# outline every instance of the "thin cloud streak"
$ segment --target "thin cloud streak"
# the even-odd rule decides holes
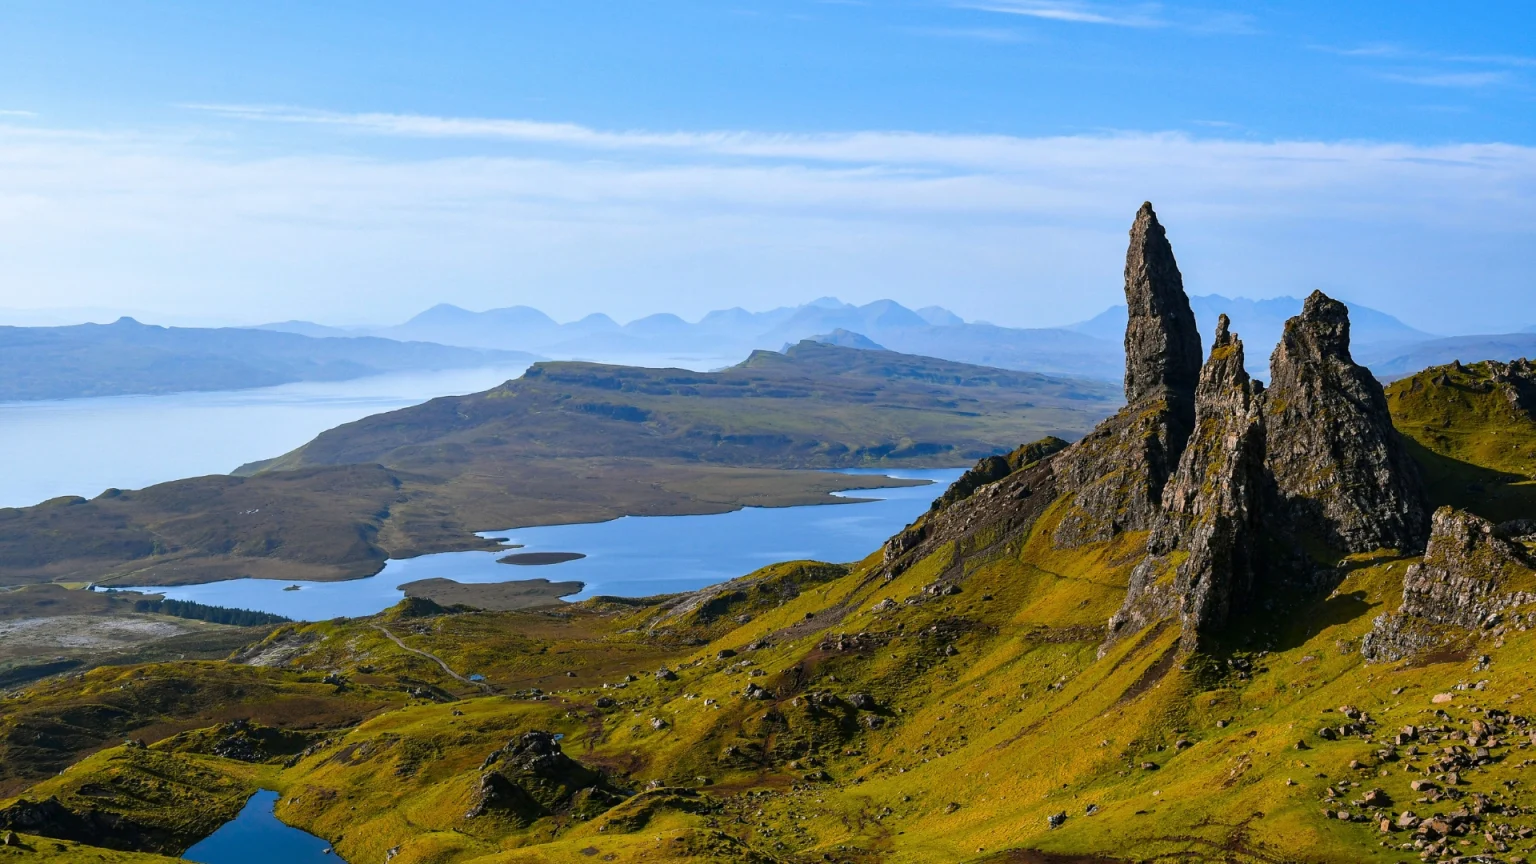
[[[0,306],[43,294],[68,304],[104,306],[125,295],[144,307],[241,309],[254,318],[404,316],[440,300],[483,306],[528,302],[571,317],[596,309],[633,316],[665,309],[692,315],[720,305],[776,306],[791,291],[927,304],[941,291],[965,315],[1036,326],[1087,317],[1114,300],[1126,218],[1143,199],[1152,199],[1176,229],[1191,283],[1209,291],[1265,296],[1344,284],[1364,303],[1377,283],[1390,292],[1371,304],[1404,311],[1397,296],[1422,283],[1471,278],[1486,293],[1505,289],[1481,270],[1505,251],[1520,261],[1536,234],[1536,149],[1498,144],[1427,146],[1372,142],[1240,141],[1165,133],[1039,138],[877,132],[790,136],[747,132],[607,133],[572,124],[422,118],[355,125],[342,125],[377,134],[441,134],[535,143],[531,153],[468,156],[328,155],[252,158],[198,142],[230,138],[116,135],[0,126],[0,249],[9,264]],[[1521,284],[1489,304],[1462,304],[1446,315],[1524,303]]]
[[[1239,165],[1264,168],[1250,178],[1228,178],[1245,186],[1283,180],[1286,176],[1340,163],[1372,166],[1376,169],[1426,159],[1475,171],[1491,165],[1529,160],[1532,149],[1497,144],[1428,146],[1362,142],[1333,143],[1300,141],[1259,142],[1224,138],[1195,139],[1178,132],[1026,138],[1000,135],[956,135],[887,131],[823,134],[781,134],[746,131],[672,132],[631,131],[611,132],[574,124],[507,119],[439,117],[391,114],[347,114],[288,108],[245,106],[196,106],[224,117],[258,121],[331,126],[388,137],[475,139],[551,147],[626,152],[643,159],[647,153],[665,153],[686,158],[720,157],[860,166],[880,176],[903,174],[916,178],[953,173],[1028,174],[1044,170],[1090,172],[1119,165],[1160,166],[1197,173],[1205,166]]]
[[[1051,21],[1105,25],[1135,28],[1153,28],[1165,26],[1166,22],[1151,14],[1159,8],[1153,5],[1135,7],[1138,11],[1120,11],[1107,7],[1060,0],[992,0],[992,2],[963,2],[955,4],[959,8],[1030,17]]]
[[[1347,57],[1425,60],[1474,65],[1502,66],[1513,68],[1536,68],[1536,57],[1501,54],[1463,54],[1416,50],[1392,43],[1372,43],[1351,47],[1313,45],[1312,50]]]
[[[1509,74],[1502,72],[1467,72],[1451,73],[1441,72],[1439,73],[1382,73],[1378,76],[1385,80],[1428,87],[1468,89],[1477,89],[1504,84],[1511,80]]]

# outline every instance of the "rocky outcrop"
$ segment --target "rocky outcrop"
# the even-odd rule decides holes
[[[1149,535],[1148,556],[1134,571],[1124,605],[1109,623],[1110,642],[1164,617],[1179,616],[1186,648],[1197,648],[1202,636],[1225,627],[1232,612],[1253,594],[1259,559],[1257,553],[1267,481],[1261,384],[1251,380],[1245,369],[1242,341],[1229,332],[1228,318],[1220,316],[1211,355],[1201,372],[1195,400],[1195,429],[1162,496],[1161,511]]]
[[[609,785],[602,774],[586,767],[564,754],[555,735],[541,731],[531,731],[489,755],[482,767],[482,774],[466,819],[499,816],[525,826],[543,816],[561,813],[584,819],[597,815],[623,799],[623,793]]]
[[[996,482],[1013,473],[1043,460],[1069,446],[1067,442],[1052,435],[1022,446],[1007,454],[985,457],[953,483],[930,507],[930,512],[944,510],[969,497],[980,487]]]
[[[1503,393],[1513,409],[1531,419],[1536,421],[1536,366],[1529,359],[1521,358],[1506,364],[1495,361],[1486,361],[1492,381]]]
[[[993,482],[980,485],[946,506],[931,511],[886,542],[880,572],[887,578],[892,578],[945,546],[952,548],[953,562],[942,578],[946,584],[953,584],[963,574],[966,557],[988,554],[990,549],[1005,547],[1011,541],[1026,534],[1044,511],[1059,495],[1053,466],[1063,453],[1048,445],[1043,456]],[[974,542],[978,533],[984,533],[985,543]]]
[[[1149,201],[1140,207],[1132,227],[1124,274],[1128,321],[1125,337],[1126,368],[1124,386],[1128,404],[1155,397],[1164,389],[1186,394],[1193,392],[1201,371],[1201,347],[1196,322],[1183,287],[1182,277],[1166,234]]]
[[[162,827],[145,826],[119,814],[94,807],[78,810],[70,808],[53,796],[39,801],[20,798],[0,811],[0,830],[11,830],[61,840],[71,841],[109,849],[173,854],[186,848],[192,840]]]
[[[1269,468],[1274,477],[1284,520],[1297,533],[1323,542],[1342,552],[1352,553],[1384,548],[1412,550],[1423,548],[1428,526],[1428,509],[1417,466],[1413,463],[1392,423],[1382,387],[1367,369],[1353,362],[1349,350],[1349,315],[1345,305],[1316,291],[1305,301],[1302,314],[1288,321],[1271,361],[1271,385],[1264,403]]]
[[[1398,660],[1468,632],[1497,627],[1512,615],[1529,613],[1521,608],[1536,604],[1536,565],[1520,546],[1501,538],[1493,524],[1475,515],[1443,506],[1433,515],[1432,528],[1424,560],[1411,566],[1405,574],[1401,607],[1394,612],[1379,616],[1363,641],[1362,652],[1371,660]]]
[[[1129,314],[1126,338],[1125,408],[1064,452],[1056,461],[1056,473],[1062,488],[1072,495],[1072,509],[1063,517],[1053,537],[1057,546],[1067,548],[1108,540],[1121,532],[1150,529],[1160,510],[1163,487],[1175,468],[1194,423],[1194,392],[1200,373],[1200,344],[1194,319],[1167,236],[1149,203],[1142,206],[1133,224],[1125,271],[1125,293]]]

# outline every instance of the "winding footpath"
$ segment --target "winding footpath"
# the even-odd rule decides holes
[[[408,652],[419,655],[433,661],[449,676],[466,685],[478,687],[487,694],[494,693],[493,689],[489,684],[479,681],[473,681],[457,673],[443,660],[434,654],[408,646],[397,636],[384,625],[374,624],[373,627],[382,633],[400,648]]]

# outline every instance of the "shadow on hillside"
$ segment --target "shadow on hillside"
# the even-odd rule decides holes
[[[1302,610],[1303,613],[1292,618],[1293,625],[1277,633],[1274,651],[1284,651],[1299,647],[1314,638],[1327,629],[1347,624],[1371,613],[1372,608],[1377,605],[1370,602],[1365,591],[1360,590],[1341,594],[1334,594]]]
[[[1527,477],[1483,467],[1435,452],[1405,435],[1403,439],[1409,452],[1422,471],[1432,506],[1450,505],[1473,513],[1496,523],[1529,516],[1536,511],[1536,484]]]

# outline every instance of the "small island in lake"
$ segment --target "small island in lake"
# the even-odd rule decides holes
[[[538,566],[558,564],[581,559],[587,557],[584,553],[564,552],[533,552],[510,554],[497,559],[499,563],[521,566]]]
[[[585,588],[584,583],[577,581],[554,582],[544,579],[519,580],[493,583],[461,583],[447,578],[431,578],[398,585],[407,598],[423,598],[445,607],[459,605],[487,611],[512,611],[556,604],[561,598],[579,593]]]

